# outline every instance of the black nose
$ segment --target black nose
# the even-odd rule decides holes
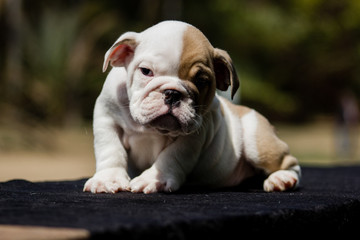
[[[180,103],[181,97],[182,99],[182,95],[179,91],[175,90],[170,89],[166,90],[164,92],[165,100],[164,98],[165,104],[166,104],[177,107]]]

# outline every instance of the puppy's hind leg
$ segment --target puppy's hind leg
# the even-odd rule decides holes
[[[286,155],[283,160],[283,166],[280,167],[280,170],[278,170],[270,174],[266,180],[264,182],[263,186],[264,190],[268,192],[277,191],[283,191],[296,188],[299,184],[301,174],[301,170],[299,165],[297,163],[297,159],[291,155]]]
[[[299,185],[301,170],[297,159],[290,154],[288,145],[277,137],[271,124],[261,115],[255,112],[251,112],[247,117],[245,121],[243,120],[246,145],[248,145],[245,151],[249,159],[246,159],[255,167],[263,170],[268,176],[263,185],[264,190],[268,192],[275,191],[283,191],[295,188]],[[250,126],[250,122],[254,127],[254,123],[256,123],[256,129],[249,133]]]

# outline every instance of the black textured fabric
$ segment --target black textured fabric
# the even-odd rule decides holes
[[[360,229],[360,166],[351,167],[319,168],[304,167],[301,187],[296,191],[268,193],[261,191],[260,179],[253,179],[236,188],[215,190],[183,189],[176,193],[136,194],[125,192],[114,194],[94,194],[81,192],[86,179],[74,181],[50,182],[30,182],[22,180],[16,180],[0,183],[0,224],[12,224],[80,228],[89,230],[93,239],[108,239],[121,237],[121,239],[142,239],[152,237],[172,239],[186,239],[190,238],[211,239],[239,239],[242,235],[246,236],[290,234],[294,236],[314,236],[314,234],[335,236],[335,234],[357,234]]]

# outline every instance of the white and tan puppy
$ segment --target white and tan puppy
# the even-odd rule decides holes
[[[225,187],[237,185],[245,179],[263,170],[268,176],[263,185],[265,191],[281,191],[293,188],[299,184],[300,170],[297,159],[290,155],[288,146],[275,135],[273,128],[265,118],[253,110],[242,106],[236,106],[216,94],[216,89],[227,90],[230,85],[233,97],[239,86],[239,81],[229,55],[224,51],[213,47],[202,33],[196,28],[186,23],[175,21],[164,21],[140,33],[128,32],[122,35],[106,53],[103,71],[107,69],[109,62],[113,68],[108,75],[94,108],[94,142],[96,162],[96,174],[85,183],[84,191],[90,191],[94,193],[126,191],[150,193],[163,191],[170,192],[178,190],[182,185],[187,184],[210,187]]]

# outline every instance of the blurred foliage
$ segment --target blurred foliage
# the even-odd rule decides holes
[[[255,0],[242,1],[238,0],[144,0],[122,1],[114,0],[100,1],[92,0],[84,1],[56,0],[50,1],[0,0],[0,104],[1,118],[19,119],[63,126],[91,120],[94,103],[106,76],[101,69],[104,54],[120,34],[127,31],[140,31],[162,20],[175,19],[186,21],[201,29],[214,46],[227,50],[235,62],[241,81],[241,91],[238,96],[241,103],[257,109],[271,119],[282,120],[301,121],[309,119],[318,114],[335,114],[339,93],[345,89],[351,89],[359,98],[360,90],[360,0],[287,0],[277,1]]]

